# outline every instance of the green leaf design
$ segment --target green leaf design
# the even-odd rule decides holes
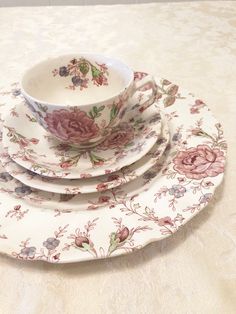
[[[94,113],[97,115],[98,113],[98,109],[95,105],[93,108]]]
[[[113,104],[110,114],[110,121],[112,121],[118,114],[119,110],[115,104]]]
[[[100,106],[99,108],[96,106],[93,107],[91,111],[90,109],[89,116],[93,119],[94,119],[100,116],[101,116],[101,111],[104,110],[105,106],[103,105],[104,106]]]
[[[89,72],[89,66],[88,61],[87,63],[84,59],[79,65],[79,69],[82,74],[85,75]]]
[[[110,242],[111,244],[115,242],[116,234],[115,232],[112,232],[110,236]]]
[[[103,158],[98,156],[91,152],[90,151],[89,155],[91,162],[94,164],[101,162],[103,162],[106,160]]]
[[[32,117],[27,114],[26,115],[26,116],[29,120],[31,122],[37,122],[37,120],[33,117]]]
[[[102,73],[101,72],[99,69],[92,65],[91,68],[93,78],[100,77],[98,76]]]
[[[83,244],[82,242],[82,247],[87,251],[89,251],[91,249],[89,244],[84,242]]]
[[[134,146],[134,142],[131,142],[127,144],[126,143],[125,148],[126,148]]]
[[[98,108],[99,113],[100,112],[103,111],[105,109],[105,105],[101,106]]]
[[[89,116],[93,119],[94,119],[93,110],[89,111]]]

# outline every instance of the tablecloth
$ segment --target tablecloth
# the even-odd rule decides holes
[[[0,312],[5,314],[72,313],[158,313],[162,314],[175,313],[187,314],[194,313],[236,313],[236,192],[236,144],[236,79],[236,3],[231,1],[158,3],[131,5],[64,7],[0,8],[0,86],[19,80],[24,70],[36,62],[49,56],[73,52],[96,52],[114,56],[123,60],[133,68],[166,78],[193,92],[206,102],[222,123],[228,144],[228,159],[225,180],[210,205],[174,235],[160,242],[151,244],[135,253],[110,259],[73,264],[53,265],[42,262],[24,262],[0,255]]]

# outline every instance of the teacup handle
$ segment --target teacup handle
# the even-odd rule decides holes
[[[157,86],[155,82],[155,81],[151,75],[148,75],[141,79],[142,80],[136,81],[134,83],[134,90],[131,96],[131,98],[134,98],[136,93],[139,92],[140,94],[138,95],[142,95],[144,93],[138,90],[143,87],[144,87],[149,84],[150,86],[151,84],[152,93],[149,98],[143,102],[140,101],[139,106],[139,111],[142,112],[146,109],[151,105],[152,105],[155,99],[157,92]]]

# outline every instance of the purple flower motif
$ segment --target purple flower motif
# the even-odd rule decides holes
[[[177,198],[183,197],[185,192],[186,192],[186,188],[184,186],[180,185],[173,185],[172,188],[169,189],[169,194],[172,195]]]
[[[180,133],[175,133],[172,138],[172,141],[178,141],[182,138],[182,134]]]
[[[36,248],[34,247],[23,247],[25,248],[21,249],[20,255],[22,256],[20,257],[27,258],[34,258],[36,252]]]
[[[204,204],[209,202],[211,199],[213,195],[212,193],[207,193],[203,195],[202,195],[199,200],[200,204]]]
[[[64,76],[65,77],[69,75],[69,71],[68,71],[67,67],[63,66],[59,68],[59,75],[63,77]]]
[[[49,238],[45,241],[43,242],[43,246],[45,246],[48,250],[52,250],[56,248],[59,245],[60,241],[58,239],[51,237]]]
[[[24,196],[28,195],[32,193],[32,189],[29,187],[25,185],[21,185],[23,186],[17,187],[15,189],[15,193],[19,196]]]
[[[1,173],[0,174],[0,181],[7,182],[12,180],[14,178],[7,172],[3,172]]]
[[[78,76],[73,76],[71,80],[72,80],[72,82],[75,86],[79,86],[83,84],[83,79],[82,79]]]

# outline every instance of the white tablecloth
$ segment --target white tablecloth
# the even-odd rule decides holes
[[[93,51],[115,56],[124,60],[134,69],[146,71],[168,79],[193,92],[206,102],[223,125],[229,147],[227,171],[223,185],[217,191],[216,200],[173,236],[161,242],[152,244],[133,254],[110,259],[67,265],[52,265],[41,262],[22,262],[0,255],[0,312],[5,314],[70,313],[151,313],[170,314],[211,313],[228,314],[236,312],[236,164],[236,42],[236,3],[232,1],[163,3],[134,5],[100,6],[73,7],[0,8],[0,85],[3,86],[11,82],[18,81],[23,70],[40,59],[68,52]]]

